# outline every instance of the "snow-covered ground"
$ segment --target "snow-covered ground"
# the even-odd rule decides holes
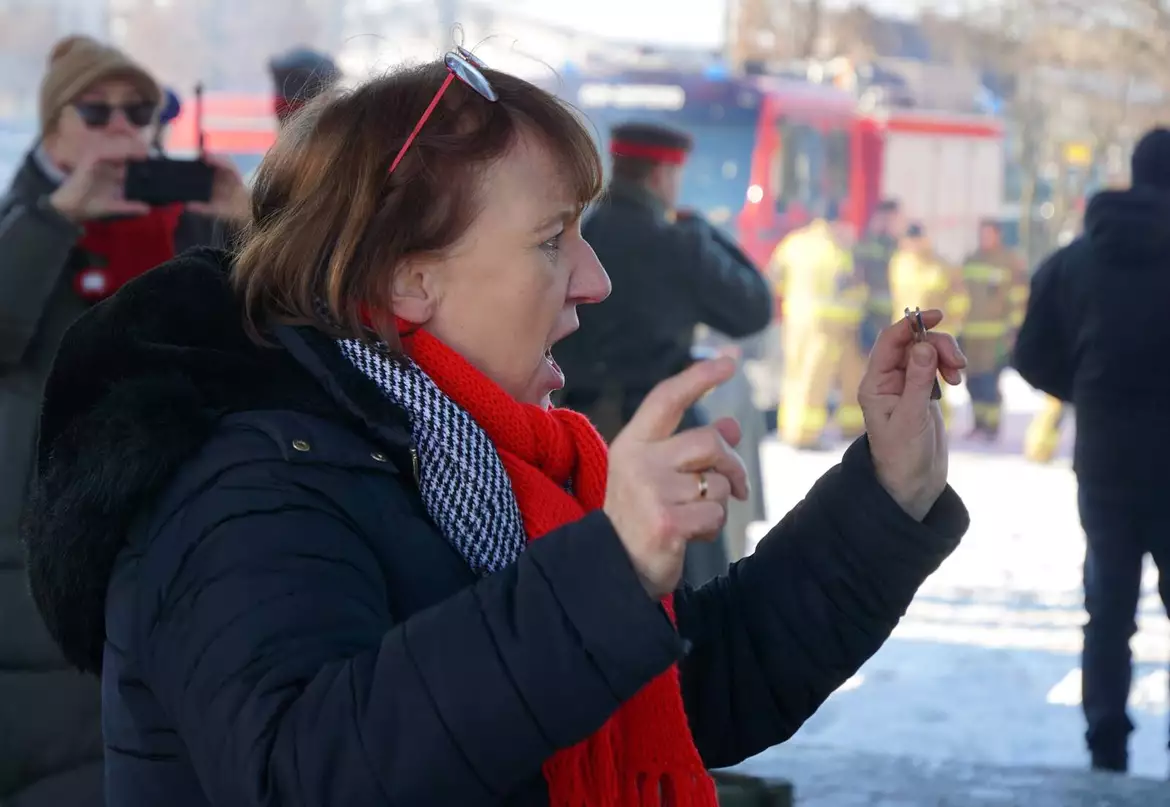
[[[811,719],[791,742],[937,759],[954,758],[996,764],[1082,767],[1086,764],[1080,708],[1081,574],[1084,541],[1076,510],[1075,482],[1066,457],[1072,434],[1066,435],[1064,458],[1044,468],[1028,463],[1019,456],[1023,431],[1040,398],[1012,374],[1005,378],[1005,439],[994,449],[955,441],[952,448],[951,482],[968,503],[973,525],[960,548],[924,585],[905,619],[887,645]],[[1148,566],[1134,647],[1136,666],[1130,713],[1138,727],[1130,743],[1133,773],[1162,779],[1170,768],[1167,758],[1170,627],[1156,591],[1156,572]],[[768,521],[781,517],[840,455],[796,452],[771,442],[763,448]],[[961,411],[966,402],[961,393],[952,398]],[[962,433],[962,415],[955,431]]]

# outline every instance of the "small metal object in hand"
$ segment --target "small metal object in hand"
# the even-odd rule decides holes
[[[907,307],[904,311],[907,319],[914,334],[916,343],[925,341],[927,328],[924,325],[920,308],[916,307],[913,312]],[[931,395],[931,400],[940,400],[942,396],[941,388],[937,376],[934,380]]]

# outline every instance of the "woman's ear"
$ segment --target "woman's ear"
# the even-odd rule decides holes
[[[391,297],[392,309],[397,317],[417,325],[425,325],[433,316],[439,300],[439,289],[437,268],[433,263],[419,259],[407,260],[403,267],[394,275],[391,286]]]

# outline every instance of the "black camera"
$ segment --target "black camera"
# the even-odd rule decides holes
[[[179,203],[206,202],[211,199],[215,176],[215,167],[199,160],[177,160],[166,158],[152,158],[145,160],[127,162],[124,195],[127,200],[143,202],[155,207]]]

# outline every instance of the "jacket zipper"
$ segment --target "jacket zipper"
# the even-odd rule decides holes
[[[419,465],[419,457],[417,449],[412,445],[409,450],[410,452],[412,469],[412,473],[416,486],[421,484]]]

